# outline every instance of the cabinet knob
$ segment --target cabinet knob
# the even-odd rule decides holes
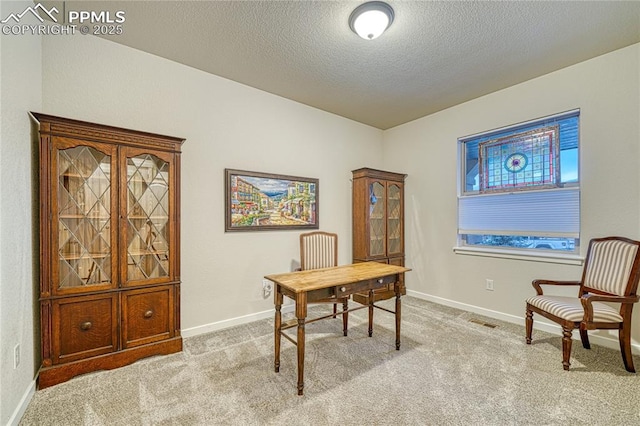
[[[342,292],[346,292],[346,286],[345,288],[344,286],[340,288],[341,293]]]
[[[143,317],[147,319],[152,317],[153,315],[153,311],[151,310],[146,311],[143,315]]]
[[[89,330],[92,326],[92,323],[88,321],[86,322],[82,322],[80,326],[81,330],[85,331]]]

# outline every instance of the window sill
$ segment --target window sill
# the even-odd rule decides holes
[[[584,258],[576,254],[534,251],[511,249],[505,249],[482,247],[457,246],[453,248],[454,253],[464,255],[478,256],[530,261],[574,265],[583,265]]]

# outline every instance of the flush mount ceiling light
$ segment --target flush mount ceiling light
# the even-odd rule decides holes
[[[394,10],[386,3],[378,1],[372,1],[360,5],[352,12],[349,18],[349,25],[352,30],[361,37],[368,40],[372,40],[380,36],[391,24],[394,18]]]

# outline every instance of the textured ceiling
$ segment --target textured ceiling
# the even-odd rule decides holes
[[[113,41],[382,129],[387,129],[460,103],[632,44],[640,42],[640,1],[387,1],[396,10],[393,25],[378,39],[371,41],[361,39],[348,28],[348,16],[361,1],[102,1],[80,2],[66,1],[65,10],[122,10],[126,12],[123,35],[107,37]]]

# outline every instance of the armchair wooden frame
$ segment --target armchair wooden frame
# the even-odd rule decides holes
[[[569,371],[573,329],[579,329],[583,347],[590,350],[590,345],[587,331],[599,329],[618,329],[621,354],[626,370],[635,373],[631,348],[631,323],[633,307],[640,299],[636,293],[640,276],[640,242],[621,237],[608,237],[590,240],[581,281],[564,281],[537,279],[532,282],[537,295],[528,299],[526,305],[526,343],[531,345],[534,312],[560,325],[562,329],[563,369]],[[579,286],[577,298],[547,296],[543,294],[542,286]],[[621,305],[618,310],[599,302],[609,302]]]
[[[335,233],[331,233],[323,231],[315,231],[311,232],[300,234],[300,270],[305,270],[326,268],[338,266],[338,235]],[[342,314],[343,326],[343,334],[347,337],[348,319],[348,304],[349,296],[338,298],[335,297],[317,300],[312,303],[333,303],[333,314],[329,316],[335,317],[340,313]],[[337,303],[341,302],[343,308],[341,312],[337,312]]]

